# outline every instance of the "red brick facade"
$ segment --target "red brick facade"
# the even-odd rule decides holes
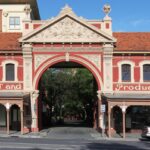
[[[18,94],[19,93],[22,100],[20,104],[15,96],[15,100],[22,113],[26,106],[31,106],[31,112],[30,117],[22,114],[22,124],[21,131],[38,131],[39,127],[40,113],[42,110],[38,87],[40,79],[44,72],[50,67],[61,62],[73,62],[81,65],[88,69],[94,76],[98,86],[97,97],[98,100],[97,105],[99,118],[102,118],[101,108],[101,104],[104,103],[107,105],[108,125],[109,135],[110,133],[110,115],[113,107],[119,106],[123,114],[127,107],[134,105],[150,105],[150,103],[146,101],[150,99],[148,96],[150,89],[150,81],[143,81],[143,70],[144,65],[150,65],[150,33],[146,32],[145,33],[121,32],[112,32],[112,19],[107,15],[105,16],[103,21],[88,21],[76,16],[70,7],[66,6],[57,17],[51,20],[45,21],[31,21],[30,18],[26,18],[23,22],[23,31],[19,33],[15,32],[2,32],[2,11],[0,11],[0,87],[0,92],[5,95],[0,98],[0,100],[4,106],[12,106],[13,104],[7,102],[5,93],[12,94],[9,98],[10,100],[14,99],[14,93]],[[13,81],[6,81],[6,64],[14,64],[15,78]],[[122,81],[122,65],[125,64],[130,65],[131,77],[131,81]],[[98,119],[98,128],[101,128],[103,119]],[[138,93],[139,96],[144,95],[138,102],[135,97]],[[143,99],[144,103],[140,103]]]

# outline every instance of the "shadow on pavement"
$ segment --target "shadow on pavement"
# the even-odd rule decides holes
[[[83,145],[80,146],[80,148],[71,147],[71,144],[70,146],[68,145],[69,146],[65,149],[65,148],[55,148],[58,150],[66,150],[66,149],[73,150],[148,150],[150,147],[150,142],[149,144],[144,142],[130,142],[132,141],[127,142],[123,141],[119,142],[121,141],[116,142],[112,141],[114,142],[110,141],[102,141],[100,142],[95,142],[87,143]],[[44,149],[36,148],[33,148],[31,149],[28,150],[42,150]],[[49,147],[50,149],[52,148],[50,147]]]
[[[106,143],[88,143],[86,146],[86,148],[84,147],[79,150],[110,150],[108,149],[113,150],[148,150],[150,147],[144,143],[141,145],[141,143],[134,143],[135,145],[132,144],[133,145],[129,145],[132,143],[129,142],[129,144],[121,143],[121,144],[113,142],[114,143],[110,142],[108,144],[108,142]]]
[[[50,127],[93,127],[91,126],[86,122],[81,120],[82,121],[66,121],[56,124],[54,124]]]

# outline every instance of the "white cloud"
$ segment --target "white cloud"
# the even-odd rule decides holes
[[[123,29],[115,29],[114,32],[127,32]]]
[[[150,24],[150,19],[141,19],[137,20],[131,21],[131,26],[132,24],[135,28],[136,27],[141,25]]]

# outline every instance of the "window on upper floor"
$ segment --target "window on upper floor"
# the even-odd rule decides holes
[[[129,64],[122,64],[121,69],[121,73],[122,81],[125,82],[130,82],[131,80],[131,65]]]
[[[150,81],[150,64],[144,64],[143,67],[143,81]]]
[[[20,17],[10,17],[9,20],[9,29],[20,29]]]
[[[6,71],[6,81],[14,81],[15,79],[15,65],[13,64],[6,64],[6,69],[5,67]]]

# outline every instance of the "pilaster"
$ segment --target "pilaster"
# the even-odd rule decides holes
[[[103,93],[112,93],[113,89],[113,75],[112,62],[113,52],[113,48],[114,48],[112,44],[104,44],[103,47],[103,78],[104,86]]]
[[[37,112],[38,114],[37,110],[38,106],[37,105],[37,99],[39,95],[39,91],[37,90],[32,92],[31,91],[30,97],[31,95],[31,105],[32,119],[32,125],[31,126],[32,130],[39,130],[37,129],[38,127],[38,119],[37,121],[38,117],[38,116]]]
[[[31,91],[32,89],[32,45],[30,44],[27,44],[23,45],[23,56],[24,70],[23,69],[24,77],[24,90],[27,91]]]

